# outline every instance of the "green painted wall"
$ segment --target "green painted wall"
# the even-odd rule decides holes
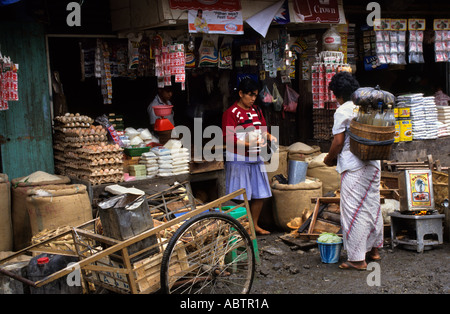
[[[12,179],[28,175],[39,170],[54,174],[54,166],[52,142],[51,107],[48,80],[47,62],[45,42],[45,33],[43,25],[33,22],[0,22],[0,50],[3,54],[11,57],[12,61],[19,64],[18,78],[19,102],[9,102],[9,110],[0,111],[0,133],[7,141],[0,145],[1,172],[6,174]]]

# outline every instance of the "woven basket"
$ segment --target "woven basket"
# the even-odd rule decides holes
[[[350,136],[350,151],[362,160],[389,160],[395,135],[395,126],[376,126],[359,123],[352,119],[350,126],[350,131],[352,135],[364,139],[364,141],[360,141]],[[370,145],[366,143],[370,141]],[[381,144],[383,143],[391,143],[389,144]]]

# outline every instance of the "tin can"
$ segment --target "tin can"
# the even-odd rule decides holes
[[[399,112],[398,114],[399,118],[409,118],[410,116],[410,107],[400,107],[398,108]]]
[[[400,126],[400,141],[403,142],[412,141],[412,125],[411,120],[405,119],[403,120],[399,120]]]
[[[399,116],[399,112],[398,107],[396,107],[393,109],[394,115],[394,117],[397,119]]]
[[[398,143],[400,140],[400,125],[398,120],[396,120],[395,125],[395,130],[394,143]]]

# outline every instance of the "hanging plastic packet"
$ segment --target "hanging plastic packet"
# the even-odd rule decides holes
[[[209,35],[204,35],[204,37],[201,43],[199,50],[199,67],[216,67],[218,63],[218,55],[217,44],[218,38],[217,36]]]
[[[139,44],[142,38],[142,33],[137,36],[136,36],[132,33],[131,32],[128,36],[128,41],[129,61],[129,69],[137,69],[139,65]]]
[[[259,96],[262,103],[265,107],[271,106],[269,105],[273,102],[273,98],[272,95],[269,90],[267,86],[268,85],[264,85],[262,90],[260,91]]]
[[[94,120],[98,123],[104,126],[108,131],[113,141],[121,147],[123,147],[123,144],[119,136],[113,126],[113,125],[110,124],[109,121],[108,117],[105,115],[103,115],[98,117]]]
[[[274,106],[274,110],[277,111],[281,111],[283,107],[283,103],[284,101],[281,95],[278,90],[277,86],[274,82],[273,84],[273,92],[272,90],[273,99],[272,101]]]
[[[434,45],[435,55],[435,61],[438,62],[448,62],[450,59],[449,60],[450,54],[450,31],[448,30],[436,30],[435,33],[435,41]]]
[[[298,101],[299,95],[296,91],[287,85],[286,84],[285,96],[283,106],[283,119],[284,117],[284,112],[288,112],[295,113],[297,110]]]
[[[409,41],[409,63],[424,63],[423,50],[423,39],[425,27],[425,19],[408,19]]]
[[[221,44],[221,46],[219,50],[219,62],[218,67],[221,69],[232,69],[232,46],[233,38],[229,36],[225,36]]]

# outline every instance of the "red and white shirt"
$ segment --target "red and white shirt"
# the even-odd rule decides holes
[[[232,106],[225,111],[222,118],[222,128],[224,143],[227,144],[227,148],[233,147],[233,153],[238,154],[236,144],[237,140],[245,140],[246,135],[254,136],[258,136],[267,131],[266,121],[259,107],[255,106],[247,110],[242,108],[235,102]],[[246,148],[245,155],[248,155],[248,148]],[[252,148],[252,152],[257,152],[257,151]]]

